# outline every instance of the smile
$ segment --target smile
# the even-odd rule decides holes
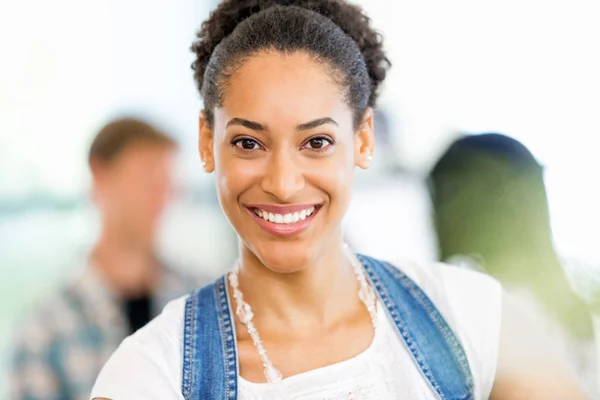
[[[253,209],[252,211],[259,217],[263,219],[272,223],[279,224],[292,224],[297,223],[300,221],[304,221],[314,213],[316,209],[313,205],[310,208],[304,209],[299,212],[289,213],[283,214],[270,212],[266,210],[260,209]]]
[[[274,235],[287,237],[299,234],[308,228],[322,205],[301,205],[284,207],[278,206],[257,205],[255,206],[246,206],[246,207],[255,220],[262,229]]]

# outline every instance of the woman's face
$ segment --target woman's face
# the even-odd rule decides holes
[[[367,167],[373,148],[372,115],[370,109],[365,113],[360,128],[356,132],[353,125],[353,113],[345,101],[343,92],[333,79],[328,69],[303,53],[287,54],[265,52],[248,59],[231,77],[223,95],[223,105],[214,110],[214,123],[211,130],[203,117],[200,122],[200,151],[207,171],[216,173],[218,195],[222,208],[244,244],[268,268],[277,272],[293,272],[302,269],[332,250],[336,252],[342,239],[341,222],[349,203],[355,166]]]

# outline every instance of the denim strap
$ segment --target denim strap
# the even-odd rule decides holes
[[[364,256],[359,255],[358,258],[364,266],[365,270],[379,297],[392,319],[397,330],[426,380],[442,400],[474,400],[474,387],[472,375],[464,349],[443,317],[429,298],[418,285],[398,269],[386,263]]]
[[[186,400],[215,399],[222,399],[233,400],[237,399],[237,386],[238,366],[236,352],[235,328],[231,317],[226,276],[190,295],[186,303],[184,329],[183,354],[182,393]]]

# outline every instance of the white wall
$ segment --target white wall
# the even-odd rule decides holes
[[[597,155],[600,132],[600,73],[600,57],[597,52],[600,35],[600,2],[591,0],[568,0],[553,1],[535,0],[479,1],[475,0],[435,1],[403,1],[365,0],[359,2],[367,9],[377,27],[382,29],[393,65],[382,101],[384,106],[397,113],[398,129],[398,154],[408,167],[425,172],[452,138],[452,132],[458,130],[471,132],[498,131],[522,140],[547,167],[546,175],[557,243],[564,253],[596,261],[600,268],[600,255],[597,250],[597,228],[600,224],[600,187],[596,175],[600,168],[600,159]]]

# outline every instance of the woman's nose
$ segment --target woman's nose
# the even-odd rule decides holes
[[[288,201],[303,189],[305,185],[304,175],[301,167],[293,157],[283,151],[273,154],[267,166],[267,170],[262,181],[262,189],[271,194],[281,201]]]

